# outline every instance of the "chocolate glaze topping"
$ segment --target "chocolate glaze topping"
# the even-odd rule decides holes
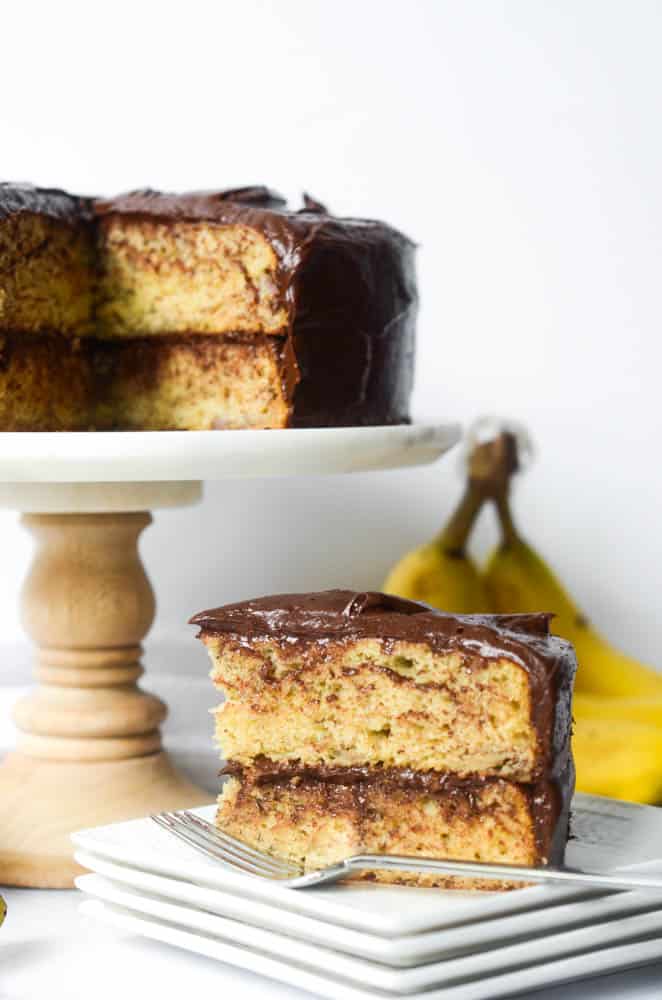
[[[312,593],[272,595],[227,605],[201,612],[191,618],[190,623],[199,625],[207,631],[271,635],[276,633],[317,638],[330,637],[380,634],[390,638],[423,640],[445,648],[455,638],[462,642],[468,629],[488,629],[491,638],[496,633],[507,635],[510,641],[522,636],[550,640],[549,623],[553,615],[544,613],[516,615],[453,615],[433,608],[423,603],[380,592],[361,592],[337,589]]]
[[[28,184],[0,182],[0,220],[16,214],[30,213],[43,215],[73,224],[80,224],[90,219],[92,199],[71,195],[59,189],[41,188]]]
[[[220,225],[242,225],[260,231],[273,247],[278,259],[277,288],[288,317],[282,332],[287,341],[283,354],[283,382],[290,404],[292,426],[312,426],[408,423],[408,408],[413,379],[414,344],[417,297],[414,268],[414,245],[407,237],[383,223],[360,219],[338,219],[329,215],[323,204],[305,195],[303,210],[289,210],[281,197],[263,186],[226,191],[168,194],[148,190],[136,191],[94,204],[98,219],[120,215],[167,221],[205,221]]]
[[[303,197],[303,207],[298,211],[302,212],[306,211],[311,212],[316,212],[327,215],[330,214],[324,205],[304,192]]]
[[[147,188],[125,193],[109,199],[97,199],[94,204],[94,211],[97,216],[116,215],[137,215],[174,220],[226,222],[237,221],[237,214],[232,205],[251,206],[257,209],[277,209],[286,206],[286,200],[280,195],[264,186],[256,185],[233,189],[169,194]]]

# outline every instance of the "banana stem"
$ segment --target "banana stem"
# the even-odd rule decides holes
[[[461,500],[444,528],[434,541],[446,555],[458,558],[464,557],[468,539],[476,519],[486,500],[490,499],[496,504],[503,531],[503,544],[507,545],[517,540],[517,536],[508,504],[509,481],[518,467],[515,437],[505,431],[493,440],[475,446],[469,457],[467,483]]]
[[[506,548],[516,543],[519,537],[515,527],[509,502],[509,487],[507,482],[503,489],[494,497],[494,501],[497,511],[502,534],[501,545]]]
[[[473,482],[469,481],[461,500],[442,531],[437,538],[436,542],[446,554],[459,558],[464,556],[467,542],[476,518],[484,503],[485,497],[481,489]]]

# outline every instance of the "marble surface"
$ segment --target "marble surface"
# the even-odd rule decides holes
[[[223,480],[229,478],[310,475],[397,468],[432,463],[460,439],[459,425],[419,421],[408,425],[392,426],[262,430],[124,432],[0,433],[0,483],[17,483],[156,482],[175,480]],[[10,503],[8,494],[2,502]]]
[[[3,889],[10,910],[0,933],[0,1000],[30,1000],[47,994],[53,1000],[117,1000],[117,996],[135,997],[137,985],[148,981],[158,985],[160,1000],[180,1000],[181,996],[223,995],[236,1000],[294,1000],[308,995],[261,977],[257,966],[254,974],[243,972],[207,959],[129,934],[113,931],[78,914],[78,892],[25,890]],[[202,651],[188,643],[163,645],[155,641],[148,645],[149,687],[169,702],[172,711],[165,725],[165,737],[180,766],[208,788],[214,789],[218,764],[211,750],[211,721],[206,711],[217,699],[206,675],[206,661]],[[630,998],[653,1000],[662,994],[662,962],[654,966],[536,993],[540,1000],[612,1000]],[[9,716],[11,705],[29,684],[29,649],[24,646],[0,647],[0,748],[11,746],[14,731]]]

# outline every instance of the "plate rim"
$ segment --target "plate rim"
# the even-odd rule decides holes
[[[94,899],[82,901],[79,911],[123,930],[130,929],[142,936],[161,941],[271,979],[335,1000],[376,1000],[389,995],[382,991],[372,991],[341,979],[336,979],[290,962],[282,961],[249,948],[214,940],[202,935],[199,940],[205,947],[201,948],[193,931],[130,912],[118,912],[121,908]],[[556,986],[659,962],[662,957],[662,938],[657,937],[568,956],[562,963],[556,960],[483,977],[480,981],[470,980],[443,987],[392,996],[420,1000],[486,1000],[549,986]],[[246,956],[257,958],[263,967],[266,963],[271,973],[246,962]],[[542,980],[544,972],[556,974]],[[585,966],[587,962],[594,964],[588,970]],[[193,939],[193,947],[188,946],[189,939]],[[221,950],[222,955],[209,953]],[[489,992],[481,990],[483,983]]]
[[[636,892],[607,893],[562,900],[553,905],[496,914],[486,919],[409,934],[385,936],[325,921],[322,917],[288,911],[289,936],[398,968],[406,968],[416,964],[461,956],[460,948],[484,946],[501,947],[533,928],[536,933],[551,934],[564,922],[576,929],[596,920],[603,922],[634,915],[652,909]],[[77,852],[75,857],[88,871],[137,893],[153,894],[185,907],[207,910],[231,921],[243,921],[268,930],[278,930],[282,923],[282,909],[262,900],[247,900],[238,894],[196,885],[187,881],[146,872],[85,852]]]
[[[595,950],[601,939],[616,934],[620,942],[656,936],[662,939],[662,907],[642,912],[618,915],[595,922],[588,920],[580,925],[569,928],[561,923],[536,936],[533,942],[521,934],[496,944],[492,942],[462,954],[439,955],[404,966],[387,965],[381,960],[362,956],[291,935],[287,926],[282,932],[211,912],[202,907],[159,897],[115,882],[111,878],[94,873],[76,878],[77,888],[84,894],[135,913],[176,925],[195,934],[204,934],[289,961],[295,961],[326,973],[333,972],[333,962],[343,977],[365,986],[371,986],[394,993],[408,993],[450,985],[446,982],[478,976],[490,977],[524,965],[525,958],[519,952],[537,945],[537,957],[532,958],[531,965],[539,963],[539,957],[551,954],[558,960]],[[496,966],[476,970],[474,966],[491,954]],[[244,926],[255,938],[255,946],[241,938]],[[197,926],[190,921],[193,914],[198,914],[200,924],[208,923],[209,927]],[[239,928],[239,937],[233,937],[230,924]],[[572,945],[578,934],[582,943]],[[306,957],[296,955],[299,948]],[[593,936],[598,940],[581,940]],[[212,927],[217,920],[220,926]]]

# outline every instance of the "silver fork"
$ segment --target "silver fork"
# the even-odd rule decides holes
[[[530,882],[549,882],[615,890],[647,889],[662,892],[662,877],[621,873],[600,872],[553,866],[529,867],[506,864],[444,860],[434,858],[371,854],[355,855],[317,871],[304,873],[303,867],[254,848],[228,834],[188,811],[154,814],[150,818],[162,828],[202,853],[241,872],[277,882],[285,887],[299,889],[335,882],[355,872],[378,869],[383,870]]]

